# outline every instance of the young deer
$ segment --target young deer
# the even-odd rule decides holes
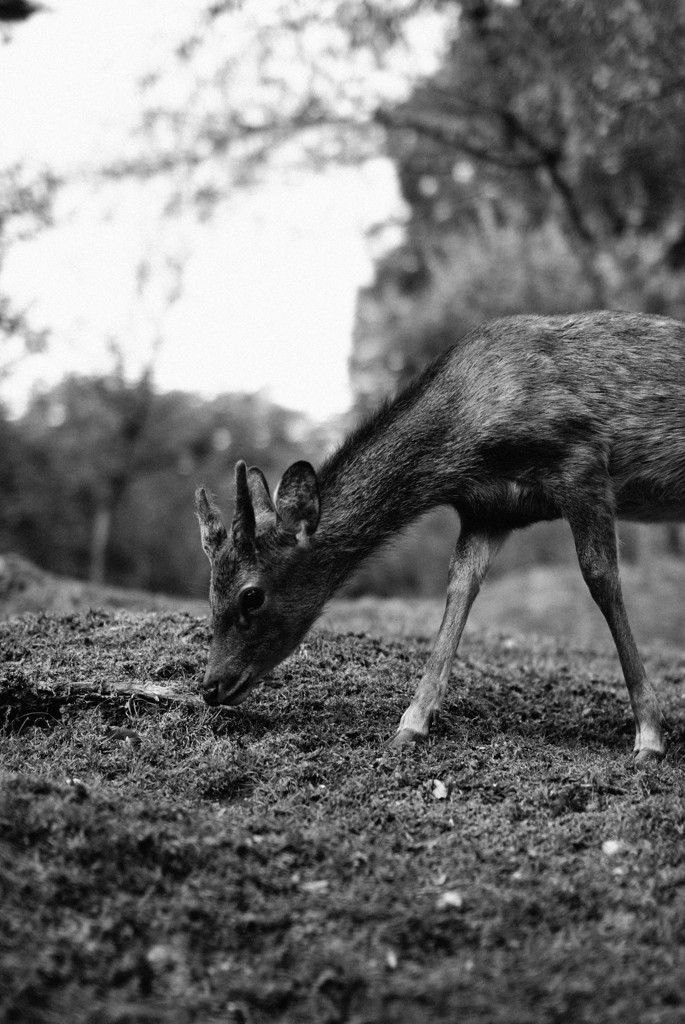
[[[446,608],[434,648],[412,701],[401,719],[393,746],[426,736],[441,706],[453,660],[470,607],[495,555],[511,531],[539,521],[565,517],[572,531],[582,574],[614,637],[636,723],[634,754],[638,762],[664,756],[661,712],[641,661],[624,608],[617,565],[616,518],[657,523],[685,519],[685,325],[666,318],[618,312],[596,312],[570,316],[517,316],[484,324],[436,359],[405,391],[352,433],[316,474],[306,461],[287,468],[272,501],[264,474],[240,461],[236,467],[236,504],[230,534],[203,487],[195,494],[203,546],[211,565],[210,600],[214,631],[202,690],[208,704],[236,705],[298,645],[328,599],[368,555],[413,520],[437,505],[452,505],[458,513],[462,528],[450,565]]]

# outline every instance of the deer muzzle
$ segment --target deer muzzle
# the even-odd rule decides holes
[[[258,679],[253,678],[249,667],[235,678],[216,671],[210,664],[206,670],[201,689],[205,702],[211,706],[223,705],[228,706],[235,706],[243,702],[251,691],[257,685]]]

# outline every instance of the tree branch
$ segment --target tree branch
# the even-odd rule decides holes
[[[544,165],[539,157],[533,158],[518,157],[475,145],[465,139],[459,130],[436,124],[431,124],[419,117],[395,116],[391,111],[380,109],[374,115],[374,122],[387,129],[404,130],[412,130],[444,146],[461,152],[485,163],[511,170],[535,170]]]

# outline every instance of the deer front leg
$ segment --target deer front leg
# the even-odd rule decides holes
[[[411,703],[401,718],[396,735],[390,745],[396,747],[426,737],[432,722],[437,718],[447,686],[452,664],[470,609],[491,564],[507,536],[507,532],[487,532],[470,529],[464,523],[450,563],[446,607],[435,645]]]
[[[636,724],[634,751],[635,761],[639,764],[662,758],[666,750],[662,727],[662,716],[656,695],[646,675],[629,623],[623,600],[618,569],[614,520],[608,511],[598,508],[591,516],[587,511],[580,517],[569,516],[581,570],[593,598],[603,613],[612,634],[620,660]]]

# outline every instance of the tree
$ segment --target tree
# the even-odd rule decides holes
[[[404,104],[379,109],[375,119],[388,129],[390,150],[397,162],[405,196],[412,207],[414,224],[429,222],[432,235],[477,219],[484,194],[496,218],[509,222],[518,215],[529,226],[551,217],[559,220],[591,288],[593,305],[606,306],[613,297],[612,277],[625,277],[638,252],[637,238],[659,238],[652,264],[679,260],[685,229],[685,167],[681,158],[685,124],[685,9],[682,4],[665,5],[656,0],[626,0],[598,5],[589,0],[525,0],[507,4],[493,0],[463,0],[459,28],[439,73],[418,87]]]
[[[90,524],[88,548],[88,576],[94,582],[102,583],[106,580],[107,558],[113,519],[139,469],[139,449],[153,401],[153,393],[149,375],[144,373],[140,380],[129,383],[120,371],[101,378],[69,376],[51,392],[34,399],[24,422],[35,442],[41,437],[52,472],[58,480],[61,496],[72,495],[75,506]]]
[[[249,186],[271,169],[280,173],[295,166],[310,169],[363,161],[382,152],[384,132],[373,117],[381,100],[402,97],[421,72],[421,62],[408,60],[406,34],[409,26],[447,4],[432,0],[367,0],[362,4],[348,0],[303,0],[294,6],[289,0],[205,2],[193,35],[180,42],[168,67],[152,70],[142,83],[145,105],[141,136],[145,141],[138,155],[108,165],[102,172],[109,177],[166,175],[175,187],[167,208],[173,213],[190,201],[205,216],[232,188]],[[173,101],[168,100],[170,75],[174,77]]]
[[[188,200],[206,217],[229,188],[250,183],[266,166],[282,170],[294,162],[314,167],[376,155],[385,148],[395,163],[410,213],[404,250],[394,262],[418,267],[417,275],[432,281],[463,233],[513,229],[519,240],[535,230],[558,248],[560,277],[569,278],[581,306],[622,305],[680,314],[685,308],[675,276],[685,262],[685,170],[681,156],[685,116],[685,13],[683,4],[665,5],[658,0],[623,0],[601,5],[585,0],[381,0],[358,4],[346,0],[246,3],[239,8],[229,1],[207,3],[196,33],[177,47],[175,72],[185,71],[187,88],[183,104],[165,102],[162,71],[146,79],[148,149],[143,157],[106,169],[111,175],[182,172],[167,208],[172,212]],[[438,18],[447,43],[438,71],[423,75],[405,59],[413,25]],[[522,256],[505,237],[513,265]],[[524,295],[530,309],[541,300],[535,292]],[[559,231],[568,253],[557,244]],[[441,344],[434,330],[432,346]]]
[[[599,306],[619,306],[685,317],[682,273],[685,266],[685,167],[682,160],[685,114],[685,4],[663,5],[656,0],[624,0],[598,5],[585,0],[498,2],[494,0],[463,0],[458,31],[437,74],[418,85],[406,102],[380,107],[375,120],[386,128],[388,145],[410,213],[403,243],[378,262],[374,283],[360,292],[351,367],[358,408],[365,409],[406,382],[433,356],[485,318],[519,312],[557,312]],[[679,547],[677,529],[667,539],[673,552]]]
[[[624,0],[600,6],[585,0],[499,2],[492,0],[463,0],[458,30],[437,73],[419,84],[405,102],[380,108],[375,119],[387,129],[387,142],[410,213],[403,243],[378,263],[375,283],[360,294],[352,364],[358,402],[370,404],[414,374],[432,356],[484,318],[525,311],[552,312],[615,305],[683,316],[685,307],[680,277],[685,258],[685,167],[681,158],[685,124],[685,8],[646,0]]]

